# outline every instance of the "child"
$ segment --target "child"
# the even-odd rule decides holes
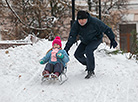
[[[40,64],[44,64],[47,63],[45,67],[43,72],[42,73],[43,76],[45,77],[49,77],[50,72],[51,73],[54,73],[57,77],[61,74],[63,66],[64,68],[66,64],[69,60],[68,54],[67,54],[65,50],[62,50],[62,46],[61,41],[59,36],[58,36],[53,40],[52,45],[52,47],[47,53],[45,56],[46,57],[44,57],[40,60]]]

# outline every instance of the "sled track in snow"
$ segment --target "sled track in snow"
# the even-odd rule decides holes
[[[37,77],[40,77],[38,76],[41,70],[41,68],[40,68],[35,72],[37,73],[34,73],[32,77],[30,78],[32,79],[30,79],[21,86],[16,90],[16,97],[21,93],[23,93],[21,92],[25,89],[23,88],[27,88],[25,87],[34,83],[34,81],[34,79],[36,83],[37,81],[37,83],[34,84],[40,83],[39,82],[40,81],[35,79],[38,79]]]

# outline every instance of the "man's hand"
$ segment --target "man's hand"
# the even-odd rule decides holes
[[[110,44],[110,49],[113,47],[114,48],[118,45],[116,41],[113,39]]]

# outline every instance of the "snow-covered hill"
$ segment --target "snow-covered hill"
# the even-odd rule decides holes
[[[39,65],[39,61],[45,54],[50,47],[51,49],[51,42],[46,40],[41,40],[35,44],[31,45],[20,46],[15,48],[11,48],[4,50],[0,50],[0,102],[138,102],[138,65],[135,60],[130,60],[126,59],[125,55],[120,54],[116,55],[108,55],[101,49],[106,48],[104,49],[111,50],[102,43],[95,52],[96,68],[95,73],[96,71],[96,77],[91,78],[87,80],[84,78],[86,74],[85,70],[85,66],[83,66],[74,58],[73,54],[76,48],[74,44],[70,51],[70,61],[68,64],[68,68],[67,75],[69,79],[64,84],[60,85],[57,83],[53,84],[49,84],[45,83],[46,84],[41,85],[41,73],[45,65]],[[64,47],[65,42],[63,42]]]

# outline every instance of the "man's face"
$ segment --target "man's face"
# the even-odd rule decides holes
[[[78,19],[79,24],[82,26],[83,26],[87,23],[87,19]]]

